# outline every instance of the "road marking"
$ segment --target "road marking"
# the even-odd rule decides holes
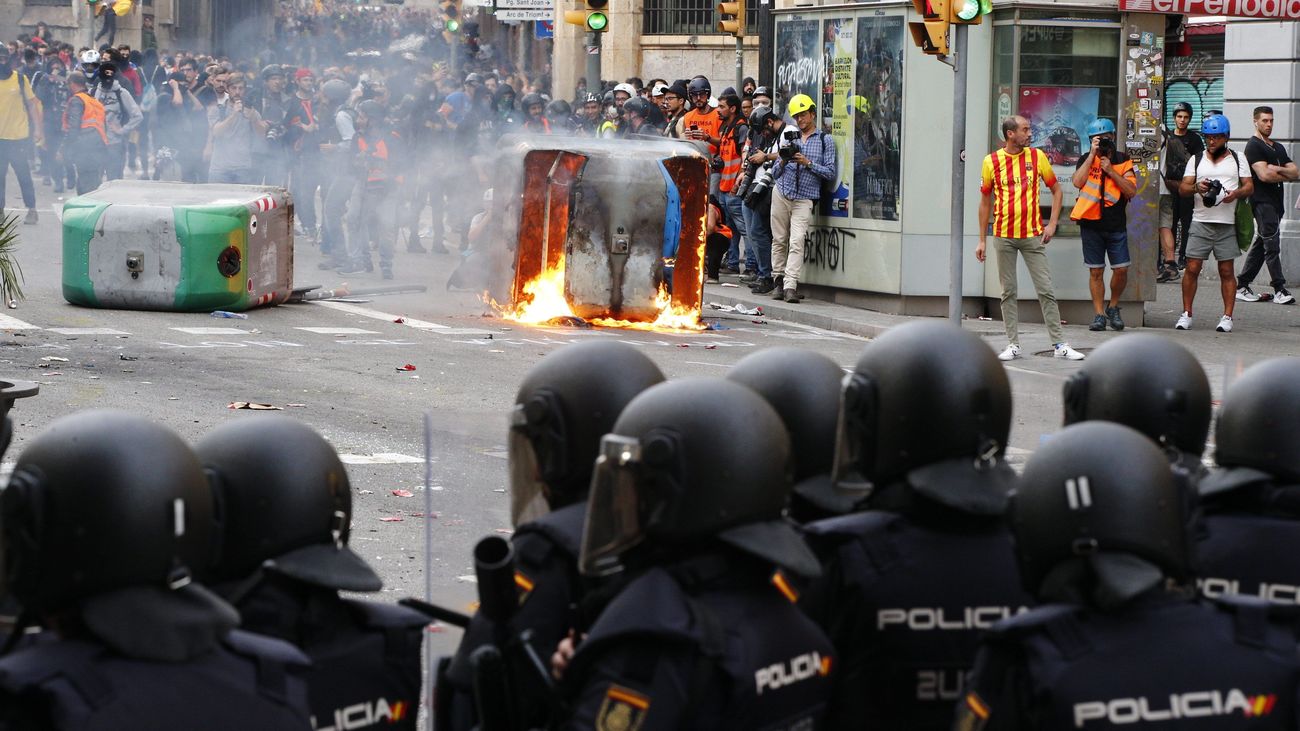
[[[341,327],[295,327],[294,329],[301,330],[317,334],[328,335],[351,335],[374,334],[379,334],[377,331],[367,330],[359,328]]]
[[[41,329],[40,327],[7,315],[0,314],[0,330],[30,330]]]
[[[237,328],[221,327],[173,327],[169,329],[187,334],[196,335],[248,335],[252,333]]]
[[[718,363],[703,362],[697,361],[683,361],[688,364],[693,364],[703,366],[707,366],[718,367],[728,369],[734,367],[730,364]]]
[[[424,458],[396,453],[380,453],[371,455],[340,454],[339,459],[346,464],[411,464],[424,462]]]
[[[1009,365],[1003,365],[1007,370],[1056,380],[1064,380],[1068,378],[1068,375],[1043,372]]]
[[[49,333],[50,332],[66,335],[130,335],[130,333],[110,328],[100,327],[90,327],[80,328],[72,327],[70,328],[48,328]]]
[[[401,316],[351,304],[345,303],[325,301],[318,301],[313,304],[374,319],[385,320],[393,323],[400,318],[404,321],[401,324],[418,329],[435,330],[450,330],[450,326]]]

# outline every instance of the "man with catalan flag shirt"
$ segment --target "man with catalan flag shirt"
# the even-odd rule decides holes
[[[1001,309],[1009,344],[998,356],[1004,362],[1019,357],[1016,254],[1024,258],[1039,300],[1044,320],[1054,347],[1054,357],[1080,361],[1086,357],[1065,342],[1045,248],[1055,235],[1063,194],[1046,154],[1029,146],[1031,130],[1029,121],[1025,117],[1014,116],[1003,120],[1001,127],[1005,146],[984,158],[982,172],[979,243],[976,250],[977,260],[984,262],[991,213],[996,258],[1001,286]],[[1049,223],[1043,227],[1040,210],[1040,185],[1047,185],[1053,196]]]

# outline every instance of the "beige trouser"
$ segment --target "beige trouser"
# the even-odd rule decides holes
[[[772,192],[770,222],[772,232],[771,257],[773,277],[783,277],[783,289],[795,289],[802,269],[804,241],[813,212],[813,201],[804,199],[791,200],[784,197],[775,187]]]
[[[995,237],[996,258],[1001,288],[1001,311],[1009,343],[1018,345],[1017,252],[1023,257],[1038,297],[1044,320],[1053,345],[1064,342],[1064,334],[1060,322],[1059,308],[1054,293],[1050,269],[1041,237],[1017,238]]]

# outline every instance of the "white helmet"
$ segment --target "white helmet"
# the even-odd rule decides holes
[[[83,64],[98,64],[101,59],[100,53],[92,49],[88,49],[81,54],[80,61]]]
[[[629,98],[637,96],[637,91],[631,84],[625,83],[620,83],[614,87],[613,92],[623,92],[628,94]]]

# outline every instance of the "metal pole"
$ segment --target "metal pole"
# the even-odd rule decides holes
[[[759,65],[756,77],[758,85],[771,87],[774,50],[773,45],[773,36],[774,30],[771,12],[772,5],[770,0],[760,0],[759,7]]]
[[[601,32],[587,32],[586,55],[586,73],[588,93],[595,93],[599,99],[602,94],[601,63]]]
[[[967,53],[968,27],[962,23],[954,27],[956,53],[953,62],[955,73],[953,105],[951,205],[949,318],[952,322],[960,327],[962,321],[964,212],[965,124],[967,105]]]
[[[743,87],[743,56],[744,52],[743,43],[743,37],[737,36],[735,39],[735,88],[737,94],[740,94]]]

